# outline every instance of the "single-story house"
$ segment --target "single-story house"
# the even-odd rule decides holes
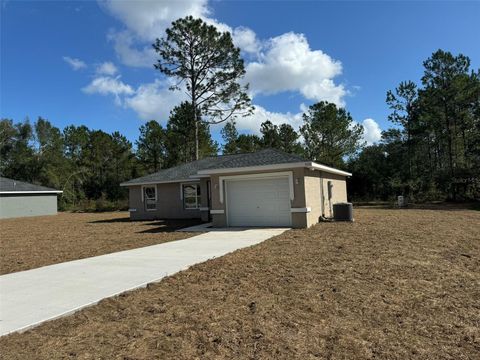
[[[42,186],[32,184],[3,177],[0,177],[0,218],[9,218],[48,215],[53,215],[57,214],[57,197],[62,191]]]
[[[321,216],[332,217],[332,204],[347,201],[346,180],[351,174],[344,171],[306,160],[299,156],[272,149],[265,149],[258,152],[210,157],[162,170],[152,174],[125,182],[120,185],[129,188],[130,219],[134,220],[196,218],[212,222],[214,227],[270,226],[302,228],[311,226],[318,222]]]

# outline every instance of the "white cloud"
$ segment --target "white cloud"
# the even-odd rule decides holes
[[[120,76],[115,77],[109,76],[97,75],[89,84],[82,89],[83,92],[89,94],[114,95],[116,105],[131,109],[136,112],[141,119],[146,120],[150,120],[154,119],[165,124],[172,108],[187,99],[184,91],[172,91],[168,88],[172,85],[169,81],[162,81],[157,79],[152,83],[142,84],[136,88],[120,80]]]
[[[64,56],[63,59],[65,62],[69,64],[72,68],[72,69],[76,71],[87,67],[87,64],[83,61],[77,58],[73,58],[66,56]]]
[[[364,129],[364,134],[363,136],[368,145],[372,145],[373,143],[378,142],[381,138],[381,129],[376,121],[370,118],[368,118],[363,121],[362,125]]]
[[[111,76],[115,75],[118,71],[117,67],[111,62],[105,62],[100,64],[99,64],[96,69],[96,73],[100,75],[107,75]]]
[[[153,65],[156,61],[157,56],[151,45],[151,44],[139,47],[135,45],[136,41],[134,36],[130,31],[126,30],[121,32],[111,31],[106,38],[113,43],[114,49],[120,61],[125,65],[135,67],[148,67],[153,68]]]
[[[263,107],[255,104],[255,109],[253,115],[246,117],[238,117],[236,120],[236,128],[240,131],[250,132],[256,134],[260,134],[260,124],[268,120],[269,120],[275,125],[280,125],[284,123],[290,124],[297,131],[302,123],[302,112],[296,113],[287,112],[287,113],[276,112],[272,112],[267,110]],[[224,124],[219,124],[223,127]]]
[[[114,48],[121,62],[126,65],[134,67],[148,67],[153,68],[156,59],[156,55],[151,45],[156,38],[160,38],[164,36],[166,28],[170,26],[172,21],[188,15],[204,18],[208,16],[207,0],[179,1],[119,1],[108,0],[100,2],[107,11],[121,21],[126,26],[126,30],[118,31],[111,30],[107,37],[114,44]]]
[[[93,79],[91,83],[82,89],[82,91],[89,94],[114,95],[116,104],[119,105],[122,103],[120,95],[129,95],[134,94],[134,90],[130,85],[126,84],[119,80],[120,78],[119,76],[115,78],[107,76],[100,76]]]
[[[229,26],[210,17],[210,11],[208,7],[208,0],[180,1],[120,1],[106,0],[101,3],[107,11],[120,20],[127,28],[121,31],[111,31],[108,35],[108,39],[113,42],[115,50],[120,60],[126,65],[136,67],[152,67],[157,56],[151,46],[155,39],[163,37],[167,28],[177,19],[190,15],[197,18],[201,18],[209,24],[216,26],[219,31],[227,31],[231,33],[235,44],[247,53],[255,53],[259,51],[261,44],[252,30],[243,26],[233,29]]]
[[[207,18],[209,13],[207,4],[209,0],[169,1],[153,1],[149,0],[123,1],[105,0],[100,3],[113,15],[124,23],[126,27],[143,41],[151,41],[158,37],[162,37],[167,27],[170,26],[171,22],[179,18],[189,15],[196,17]]]
[[[248,64],[246,68],[246,81],[250,83],[253,93],[274,94],[287,91],[298,91],[308,99],[315,100],[327,100],[343,107],[344,103],[343,98],[346,94],[345,88],[341,85],[336,85],[332,79],[342,73],[342,66],[340,62],[335,60],[320,50],[311,50],[306,37],[302,34],[290,32],[270,39],[267,43],[266,51],[261,53],[258,60]]]
[[[249,53],[258,53],[260,50],[262,45],[260,41],[258,40],[254,31],[246,27],[238,27],[233,30],[232,35],[234,44],[242,50]]]
[[[124,105],[129,108],[133,109],[139,116],[142,120],[150,120],[154,119],[165,124],[169,116],[170,110],[181,102],[186,99],[184,92],[177,91],[175,92],[169,90],[169,85],[157,79],[152,83],[144,84],[138,87],[133,96],[129,97],[124,100]]]

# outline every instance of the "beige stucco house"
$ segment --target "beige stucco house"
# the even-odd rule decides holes
[[[170,168],[120,184],[129,188],[130,217],[132,220],[198,218],[204,221],[211,221],[215,227],[267,226],[303,228],[316,224],[321,216],[332,217],[332,204],[347,201],[346,180],[350,173],[306,160],[298,156],[271,149],[266,149],[259,152],[211,157]]]

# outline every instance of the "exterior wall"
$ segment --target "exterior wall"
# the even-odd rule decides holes
[[[305,208],[304,172],[303,168],[296,168],[294,169],[287,169],[276,171],[250,172],[218,174],[211,176],[211,188],[212,204],[211,209],[214,211],[224,211],[220,214],[211,214],[213,226],[218,227],[223,227],[227,226],[226,213],[226,208],[225,203],[220,203],[220,189],[219,178],[222,176],[227,176],[270,173],[290,171],[293,173],[294,193],[294,198],[291,202],[291,208]],[[297,228],[309,227],[306,213],[298,212],[294,212],[292,215],[292,227]],[[224,197],[225,199],[225,186],[223,186]]]
[[[13,195],[7,194],[0,194],[0,218],[28,217],[32,216],[53,215],[57,215],[57,194],[23,194]]]
[[[145,206],[142,200],[142,185],[129,186],[129,198],[130,218],[132,220],[174,219],[208,218],[208,210],[191,209],[191,210],[184,209],[183,200],[181,197],[181,183],[173,183],[157,184],[157,197],[156,210],[150,211],[145,210]],[[206,180],[200,182],[201,190],[202,207],[207,207],[206,201],[207,191]],[[202,218],[202,212],[204,215]]]
[[[328,181],[332,181],[333,189],[331,204],[347,201],[346,178],[342,176],[305,168],[297,168],[274,171],[230,173],[212,175],[209,179],[205,178],[200,179],[202,206],[202,210],[184,210],[180,192],[180,183],[157,184],[157,209],[153,211],[146,211],[142,199],[142,186],[129,186],[129,207],[136,210],[130,212],[130,218],[134,220],[199,218],[205,221],[211,220],[214,227],[223,227],[227,226],[225,202],[220,203],[220,177],[227,176],[283,172],[291,171],[293,176],[294,198],[291,202],[291,208],[297,208],[301,209],[310,208],[310,212],[292,212],[292,227],[297,228],[309,227],[317,223],[322,215],[329,217],[333,216],[330,210],[330,203],[328,197]],[[208,199],[207,181],[211,181],[211,200]],[[224,197],[225,199],[225,186],[223,186]],[[214,212],[209,215],[209,209]],[[322,206],[322,194],[323,196],[323,209]]]
[[[319,219],[322,214],[321,203],[321,184],[320,171],[316,171],[308,169],[304,169],[305,181],[305,189],[306,207],[308,207],[312,210],[307,214],[307,227],[309,227],[317,223],[318,223]]]
[[[347,202],[347,196],[346,177],[344,176],[332,174],[330,173],[322,172],[321,175],[323,179],[324,207],[325,217],[333,217],[332,205],[336,203]],[[331,181],[333,185],[332,196],[331,202],[328,198],[328,181]]]
[[[207,183],[211,180],[208,178],[203,178],[200,180],[201,190],[201,194],[202,210],[200,211],[201,219],[202,221],[207,222],[210,220],[210,212],[209,212],[211,205],[210,207],[210,202],[208,190],[208,186]]]

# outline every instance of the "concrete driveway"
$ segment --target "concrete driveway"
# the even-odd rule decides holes
[[[19,331],[23,331],[49,320],[61,317],[98,302],[103,299],[114,296],[126,291],[145,286],[149,283],[154,282],[201,262],[224,255],[232,251],[257,244],[269,238],[282,233],[288,229],[235,229],[237,230],[213,231],[182,240],[94,257],[47,266],[0,276],[0,336]]]

